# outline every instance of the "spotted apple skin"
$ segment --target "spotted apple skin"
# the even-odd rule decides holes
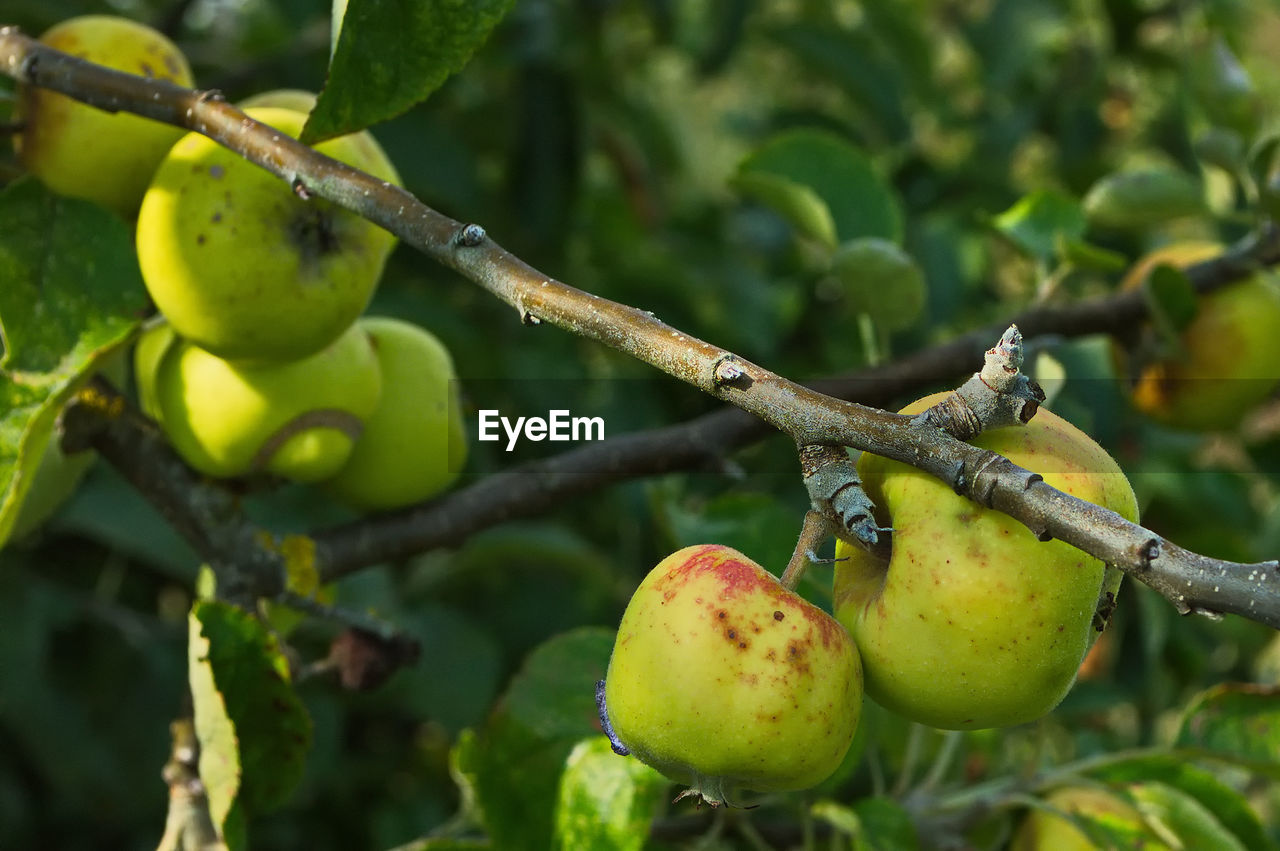
[[[976,729],[1016,725],[1037,719],[1056,707],[1072,686],[1081,661],[1097,634],[1093,617],[1100,604],[1112,603],[1122,575],[1097,559],[1061,541],[1042,542],[1017,520],[956,494],[946,483],[904,464],[865,454],[858,465],[866,491],[876,504],[878,522],[894,530],[889,561],[840,541],[834,580],[834,611],[856,640],[865,667],[867,696],[908,719],[943,729]],[[1137,501],[1123,471],[1089,436],[1048,410],[1040,410],[1028,425],[990,430],[972,441],[1040,474],[1053,487],[1137,521]],[[943,397],[940,393],[907,406],[902,413],[919,413]]]
[[[848,632],[828,614],[782,586],[772,574],[738,551],[718,544],[684,548],[661,561],[639,585],[622,619],[606,678],[605,695],[608,718],[618,741],[635,756],[713,803],[729,802],[738,789],[771,791],[805,788],[821,782],[836,769],[850,746],[861,714],[862,678],[859,656]]]

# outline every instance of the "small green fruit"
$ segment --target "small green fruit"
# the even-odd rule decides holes
[[[940,728],[975,729],[1014,725],[1039,718],[1056,706],[1070,689],[1084,655],[1097,634],[1093,622],[1098,605],[1116,592],[1121,574],[1063,541],[1040,542],[1029,529],[1003,513],[982,507],[954,492],[948,485],[908,465],[865,453],[857,465],[867,493],[875,503],[878,524],[893,528],[890,560],[839,542],[833,592],[836,617],[850,630],[862,655],[868,696],[910,720]],[[1079,498],[1107,507],[1130,520],[1137,520],[1137,501],[1123,472],[1101,447],[1076,427],[1043,408],[1027,426],[988,430],[972,442],[1042,475],[1048,484]],[[909,405],[902,413],[916,414],[943,398],[940,393]]]
[[[1166,167],[1157,167],[1114,172],[1104,177],[1094,184],[1083,199],[1083,209],[1089,225],[1120,230],[1142,229],[1180,218],[1202,214],[1206,208],[1202,188],[1197,180],[1183,171]]]
[[[156,172],[138,213],[137,244],[140,267],[151,297],[179,335],[221,358],[258,362],[290,360],[316,353],[337,338],[365,310],[395,239],[389,232],[325,200],[299,198],[288,184],[203,135],[191,133],[175,144]],[[391,183],[400,182],[397,173],[371,136],[363,132],[322,142],[315,149]],[[294,137],[301,131],[307,116],[302,112],[272,107],[249,109],[248,115]]]
[[[382,376],[383,394],[347,464],[326,484],[332,495],[359,510],[387,510],[423,501],[445,490],[459,475],[467,454],[467,443],[458,397],[454,367],[448,352],[436,337],[418,326],[393,318],[363,318],[356,323],[371,339]]]
[[[639,585],[623,616],[605,681],[605,708],[616,739],[637,758],[714,804],[725,802],[738,790],[774,791],[806,788],[821,782],[836,769],[850,746],[861,714],[862,678],[858,654],[847,631],[828,614],[782,586],[772,574],[736,550],[717,544],[683,548],[660,562]]]
[[[22,132],[13,137],[22,164],[57,193],[93,200],[130,219],[136,212],[153,173],[169,148],[183,135],[183,129],[127,113],[111,113],[87,105],[45,88],[21,85],[14,116],[22,123]],[[160,32],[132,20],[104,15],[87,15],[66,20],[47,31],[39,40],[44,44],[74,56],[124,72],[187,86],[193,85],[192,73],[182,52]]]
[[[174,335],[165,325],[145,334],[134,354],[141,407],[158,421],[173,446],[192,467],[213,477],[230,477],[265,471],[302,482],[314,482],[331,476],[345,463],[364,423],[377,406],[382,386],[380,371],[368,337],[354,326],[328,347],[309,357],[281,364],[247,365],[225,361]]]

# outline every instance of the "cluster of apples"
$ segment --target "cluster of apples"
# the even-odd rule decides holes
[[[827,778],[844,759],[857,729],[864,694],[909,720],[940,728],[975,729],[1015,725],[1042,717],[1063,699],[1097,633],[1094,615],[1111,610],[1121,573],[1063,542],[1042,542],[1018,522],[956,494],[946,484],[904,464],[864,453],[858,465],[866,490],[877,505],[877,522],[893,531],[888,559],[843,542],[837,546],[832,615],[804,600],[743,554],[719,545],[688,547],[664,559],[640,584],[623,615],[601,696],[601,721],[619,753],[631,753],[713,804],[735,800],[739,790],[772,791],[810,787]],[[1041,410],[1027,426],[987,431],[973,442],[1043,475],[1049,485],[1137,521],[1136,497],[1118,465],[1087,435],[1050,411]],[[917,414],[942,398],[939,394],[916,401],[901,413]]]
[[[299,197],[289,185],[208,138],[132,115],[104,112],[33,86],[20,93],[18,150],[25,167],[57,192],[91,199],[136,222],[136,248],[144,282],[162,317],[141,338],[133,356],[140,403],[188,463],[211,477],[267,473],[302,482],[323,482],[333,496],[359,510],[386,510],[429,498],[447,487],[459,473],[467,451],[451,357],[430,332],[398,319],[363,317],[395,240],[391,234],[328,201]],[[53,47],[111,68],[191,86],[189,63],[174,44],[150,27],[115,16],[94,15],[65,20],[40,38]],[[249,116],[296,138],[316,100],[309,92],[280,91],[261,94],[240,105]],[[316,150],[391,183],[401,182],[393,165],[368,131],[320,142]]]

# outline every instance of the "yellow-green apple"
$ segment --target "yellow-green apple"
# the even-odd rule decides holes
[[[313,110],[317,101],[317,96],[309,91],[298,89],[277,89],[255,94],[245,99],[238,104],[239,108],[243,110],[264,107],[283,108],[307,114]]]
[[[828,614],[785,587],[764,568],[736,550],[718,544],[684,547],[661,561],[638,586],[622,618],[605,681],[602,721],[608,721],[616,738],[630,753],[713,804],[728,802],[743,788],[762,792],[806,788],[821,782],[836,769],[851,744],[861,714],[862,680],[858,652],[846,630]]]
[[[973,729],[1013,725],[1036,719],[1054,708],[1067,693],[1095,633],[1094,610],[1114,596],[1121,575],[1095,558],[1060,541],[1040,542],[1031,531],[1010,517],[959,496],[947,484],[904,464],[865,453],[857,465],[881,526],[893,528],[889,559],[842,542],[838,544],[833,596],[836,617],[850,630],[861,652],[869,697],[909,719],[940,728]],[[1084,433],[1050,411],[1041,408],[1029,425],[988,430],[972,442],[1043,476],[1047,484],[1136,521],[1137,503],[1126,477],[1107,453]],[[942,398],[941,393],[910,404],[902,413],[917,414]]]
[[[229,477],[264,471],[306,483],[330,477],[346,462],[366,420],[376,408],[382,389],[381,373],[368,336],[354,326],[326,348],[306,358],[278,364],[236,364],[206,352],[162,325],[147,331],[135,352],[135,368],[142,408],[156,419],[178,453],[193,467],[211,477]]]
[[[221,358],[250,361],[286,361],[314,354],[337,338],[367,306],[395,240],[389,232],[323,199],[299,197],[285,182],[206,137],[192,133],[175,144],[157,170],[139,211],[136,240],[141,270],[152,299],[180,335]],[[390,183],[400,182],[395,170],[373,138],[366,131],[321,142],[315,149]],[[306,114],[273,106],[246,110],[250,116],[292,137],[304,126]]]
[[[468,452],[452,359],[443,344],[431,333],[406,321],[382,317],[363,317],[355,325],[370,338],[382,376],[383,394],[345,466],[325,486],[341,501],[359,510],[387,510],[422,501],[446,489],[458,477]]]
[[[1031,809],[1015,831],[1010,851],[1097,851],[1108,848],[1142,849],[1146,851],[1166,851],[1170,847],[1159,840],[1145,822],[1139,810],[1123,797],[1104,788],[1089,786],[1070,786],[1056,789],[1046,797],[1045,802],[1051,809]],[[1088,827],[1091,837],[1065,816],[1057,814],[1053,810],[1076,817]]]
[[[1194,430],[1214,430],[1234,427],[1248,411],[1267,398],[1280,382],[1280,277],[1267,270],[1259,270],[1246,280],[1226,286],[1199,297],[1196,315],[1180,333],[1180,354],[1141,365],[1131,392],[1134,407],[1163,424]],[[1139,287],[1159,264],[1182,268],[1222,253],[1217,244],[1188,242],[1169,245],[1148,254],[1131,269],[1121,287],[1128,289]]]
[[[93,200],[130,219],[135,213],[156,167],[184,131],[177,127],[127,113],[112,113],[83,104],[49,89],[21,85],[14,112],[22,127],[13,139],[23,165],[57,193]],[[188,86],[193,85],[192,73],[182,52],[163,34],[143,24],[113,15],[88,15],[65,20],[44,33],[40,42],[66,53],[120,71]]]

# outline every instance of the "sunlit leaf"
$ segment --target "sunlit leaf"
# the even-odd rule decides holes
[[[399,115],[434,92],[448,77],[462,68],[512,6],[515,0],[475,0],[465,3],[442,0],[416,0],[410,4],[353,0],[346,9],[333,50],[328,79],[300,137],[308,144],[358,130]]]
[[[1058,252],[1062,240],[1078,240],[1084,236],[1087,225],[1081,203],[1074,197],[1053,189],[1039,189],[1023,197],[1011,207],[992,219],[993,226],[1023,251],[1044,261],[1050,261]]]
[[[188,665],[196,731],[201,747],[199,771],[208,795],[211,815],[219,829],[230,835],[242,832],[245,815],[268,811],[282,805],[301,778],[305,756],[311,741],[311,721],[290,683],[288,662],[260,619],[227,602],[196,601],[189,618]]]
[[[646,844],[650,824],[665,801],[669,781],[655,770],[635,759],[621,758],[612,751],[610,741],[601,735],[578,742],[568,757],[561,779],[555,814],[556,847],[569,851],[591,848],[608,848],[617,851],[640,851]]]
[[[115,347],[131,334],[148,304],[130,234],[119,217],[87,201],[58,197],[34,180],[18,181],[0,192],[0,329],[5,353],[0,365],[0,547],[6,541],[50,439],[57,414],[70,397]]]

